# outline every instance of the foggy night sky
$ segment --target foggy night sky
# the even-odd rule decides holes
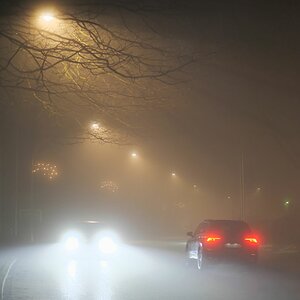
[[[280,202],[287,196],[299,203],[300,147],[300,122],[299,85],[300,73],[299,4],[295,1],[275,1],[264,4],[260,1],[201,1],[184,5],[185,1],[178,1],[172,9],[152,15],[153,26],[165,39],[167,43],[174,43],[197,54],[198,60],[184,68],[182,76],[184,82],[166,88],[172,107],[162,110],[156,110],[132,117],[141,129],[142,135],[137,137],[134,145],[126,146],[104,145],[86,142],[71,146],[54,145],[41,150],[38,158],[54,160],[62,171],[56,182],[38,192],[45,196],[46,207],[55,210],[56,204],[65,211],[74,211],[76,216],[92,214],[94,207],[102,212],[112,204],[107,203],[105,194],[99,192],[97,185],[101,180],[112,179],[119,183],[121,189],[108,201],[118,203],[112,205],[119,206],[118,215],[122,214],[122,209],[129,210],[128,215],[134,214],[139,221],[146,218],[149,225],[154,219],[162,221],[169,215],[184,227],[192,226],[204,217],[237,217],[238,209],[227,203],[229,194],[237,207],[240,196],[240,160],[243,152],[245,157],[245,174],[246,196],[249,200],[249,217],[262,218],[280,214]],[[173,196],[187,206],[183,209],[175,210],[170,199]],[[132,161],[130,154],[133,149],[138,152],[140,161]],[[177,182],[173,183],[170,174],[174,170],[178,175]],[[261,187],[263,193],[259,198],[254,195],[257,187]],[[192,220],[185,221],[192,208],[192,213]],[[199,189],[197,193],[192,189],[195,183]]]

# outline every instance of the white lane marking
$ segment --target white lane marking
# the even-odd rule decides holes
[[[10,264],[7,270],[7,272],[6,272],[2,282],[1,289],[1,297],[0,299],[3,300],[4,300],[4,290],[6,281],[8,277],[10,271],[15,263],[16,263],[17,259],[14,259]]]

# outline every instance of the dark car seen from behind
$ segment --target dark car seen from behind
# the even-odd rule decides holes
[[[246,222],[238,220],[205,220],[199,224],[199,225],[194,232],[188,232],[190,238],[187,242],[186,247],[186,255],[188,263],[196,262],[198,269],[202,269],[211,262],[213,262],[232,259],[244,262],[255,263],[258,258],[258,239]]]

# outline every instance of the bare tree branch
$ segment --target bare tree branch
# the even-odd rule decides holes
[[[189,57],[181,55],[174,49],[169,49],[163,39],[151,28],[147,26],[149,30],[145,30],[147,11],[155,11],[146,5],[143,13],[140,5],[133,1],[130,6],[125,6],[122,2],[109,6],[107,2],[97,6],[75,6],[78,8],[62,7],[59,12],[53,12],[53,18],[48,22],[41,19],[41,14],[26,8],[14,12],[15,14],[1,20],[0,25],[0,88],[31,93],[32,99],[40,104],[44,110],[64,117],[67,111],[69,116],[83,123],[90,113],[97,114],[107,122],[115,121],[122,127],[132,127],[123,114],[140,110],[145,110],[162,105],[165,101],[160,92],[163,85],[176,83],[176,79],[171,76],[193,60]],[[137,30],[132,30],[127,23],[128,14],[137,16],[136,22]],[[139,30],[139,24],[143,24],[143,30]],[[155,85],[156,94],[151,88]]]

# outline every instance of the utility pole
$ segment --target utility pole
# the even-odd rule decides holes
[[[14,228],[15,229],[14,232],[16,238],[18,235],[19,207],[19,122],[17,118],[16,122],[15,141],[15,194],[14,192],[15,200],[15,205]]]
[[[33,212],[35,201],[35,177],[32,171],[33,169],[34,162],[33,153],[32,152],[31,165],[30,173],[31,171],[30,194],[30,212],[29,216],[30,220],[30,242],[32,242],[33,243],[35,239],[33,229]]]
[[[243,220],[245,219],[245,179],[244,162],[244,152],[242,152],[240,166],[240,184],[241,192],[240,209],[240,219]]]

